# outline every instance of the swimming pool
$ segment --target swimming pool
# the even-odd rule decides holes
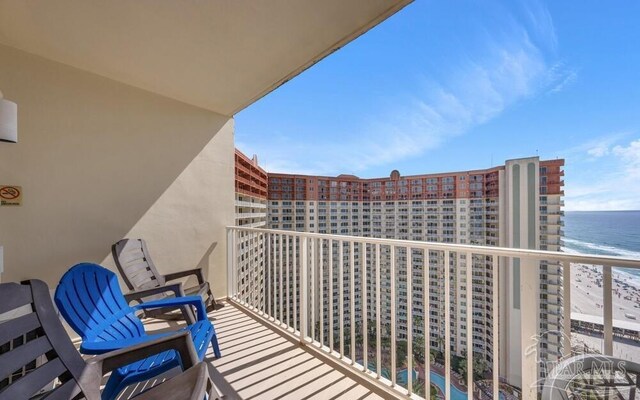
[[[430,380],[432,384],[436,386],[444,393],[445,381],[444,377],[438,374],[431,370],[430,375]],[[451,400],[467,400],[467,393],[459,390],[454,385],[450,385],[451,387]]]
[[[400,370],[397,374],[397,383],[401,385],[406,387],[408,380],[408,374],[407,369],[402,369],[404,370]],[[414,369],[413,372],[412,377],[412,381],[415,382],[418,380],[418,371]]]
[[[431,371],[430,375],[431,383],[435,385],[444,393],[445,381],[444,377],[432,371]],[[463,392],[458,389],[453,385],[451,385],[451,400],[463,400],[467,399],[467,392]],[[499,393],[499,397],[501,400],[505,400],[505,397],[503,393]]]
[[[437,386],[444,394],[445,382],[444,377],[431,370],[430,377],[431,384]],[[451,400],[467,400],[467,393],[460,390],[451,383]],[[403,369],[397,372],[397,383],[402,386],[406,387],[408,380],[408,369]],[[390,374],[388,368],[382,368],[381,373],[383,377],[390,379]],[[369,370],[374,371],[376,370],[376,364],[373,362],[369,362],[368,365]],[[412,379],[414,383],[418,380],[418,371],[414,369]],[[500,392],[500,399],[503,400],[505,399],[504,395]]]

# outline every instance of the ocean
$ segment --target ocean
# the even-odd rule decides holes
[[[607,211],[581,212],[565,212],[565,236],[564,240],[566,251],[602,255],[620,256],[640,259],[640,211]],[[634,275],[640,276],[640,270],[630,269],[625,269],[625,271]]]

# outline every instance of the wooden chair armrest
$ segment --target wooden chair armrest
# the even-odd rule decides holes
[[[191,307],[195,308],[198,321],[203,321],[208,319],[205,307],[201,297],[199,296],[182,296],[184,297],[167,298],[159,300],[155,300],[141,303],[132,307],[133,310],[142,310],[158,308],[159,309],[176,308],[187,309],[191,310]],[[188,324],[191,324],[196,321],[194,320]]]
[[[199,362],[199,359],[189,332],[184,331],[143,343],[124,348],[99,355],[89,360],[87,364],[95,366],[102,375],[104,375],[119,367],[127,365],[131,363],[168,350],[174,350],[178,352],[183,370],[190,368]]]
[[[194,275],[197,277],[199,284],[204,284],[204,279],[201,267],[195,269],[181,271],[164,275],[165,281],[169,281],[189,276]]]
[[[124,295],[126,303],[130,303],[133,301],[137,301],[142,304],[142,299],[149,296],[162,293],[173,292],[176,297],[185,297],[184,289],[182,287],[182,283],[175,283],[173,284],[169,284],[153,288],[134,291],[130,292]]]
[[[186,297],[181,283],[175,283],[173,284],[169,284],[153,288],[130,292],[124,296],[127,303],[131,303],[132,301],[136,301],[140,304],[143,304],[143,298],[149,296],[162,293],[173,292],[175,298]],[[179,306],[185,320],[189,324],[193,324],[196,320],[190,307],[188,306]],[[167,305],[165,308],[178,308],[178,306],[171,306]]]

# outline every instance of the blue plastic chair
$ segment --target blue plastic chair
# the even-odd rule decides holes
[[[81,263],[73,267],[63,275],[56,289],[55,302],[65,320],[82,338],[80,351],[85,354],[100,354],[145,342],[174,333],[147,334],[140,319],[136,315],[137,311],[152,308],[173,308],[191,306],[196,308],[196,322],[179,330],[189,330],[198,356],[202,362],[210,342],[213,347],[214,353],[217,358],[221,356],[214,327],[208,319],[201,296],[191,296],[165,299],[147,302],[131,306],[127,303],[114,273],[98,265],[89,263]],[[133,363],[113,371],[102,393],[102,400],[114,399],[125,387],[154,377],[175,367],[182,367],[182,363],[178,354],[174,350],[169,350]]]

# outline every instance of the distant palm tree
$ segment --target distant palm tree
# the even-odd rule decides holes
[[[408,346],[407,341],[403,340],[396,342],[396,367],[401,367],[405,365],[407,360],[408,348]]]
[[[425,360],[425,354],[424,352],[425,348],[425,344],[424,337],[425,336],[420,335],[416,336],[413,342],[413,355],[415,359],[418,363],[424,364]]]
[[[473,368],[474,380],[478,380],[483,379],[485,374],[489,368],[487,361],[479,354],[474,353]]]

